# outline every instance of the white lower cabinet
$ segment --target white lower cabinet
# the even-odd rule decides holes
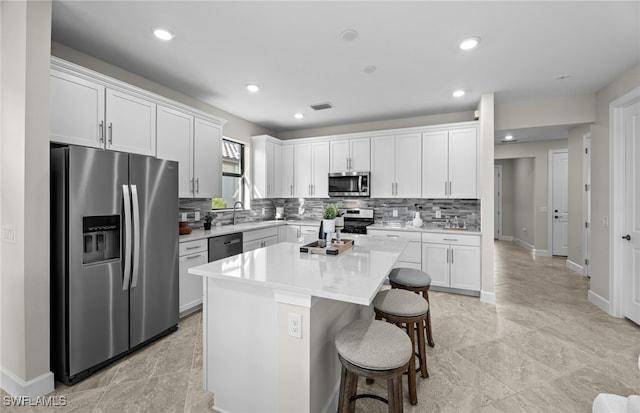
[[[422,233],[422,270],[429,274],[432,280],[431,286],[451,288],[473,291],[480,291],[481,285],[481,260],[480,237],[471,235]]]
[[[202,277],[194,275],[188,274],[188,269],[192,267],[208,263],[208,250],[207,239],[202,240],[192,241],[181,243],[179,245],[179,312],[181,316],[187,315],[198,308],[202,304],[203,292],[202,288],[203,284]]]
[[[278,243],[278,234],[279,232],[277,227],[268,228],[248,231],[243,232],[243,252],[247,252]]]

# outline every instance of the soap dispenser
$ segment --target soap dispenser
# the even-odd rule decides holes
[[[418,211],[416,211],[415,216],[413,220],[413,226],[416,227],[422,227],[423,223],[423,220],[421,219],[420,212]]]

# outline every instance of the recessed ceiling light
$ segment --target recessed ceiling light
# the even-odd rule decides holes
[[[171,32],[168,30],[160,28],[156,28],[158,29],[154,29],[153,33],[158,39],[166,41],[171,40],[175,37],[175,34]]]
[[[471,37],[465,39],[460,43],[459,47],[463,50],[469,50],[473,49],[477,47],[480,41],[480,37]]]
[[[503,138],[503,142],[507,142],[514,141],[514,137],[511,135],[507,135]]]
[[[556,77],[556,80],[564,80],[570,77],[570,75],[566,74],[565,75],[561,75]]]
[[[374,73],[377,69],[377,67],[373,65],[368,65],[364,67],[363,70],[364,73],[369,74]]]
[[[293,116],[297,119],[301,119],[305,116],[301,113],[297,113]]]
[[[341,39],[345,41],[353,41],[358,38],[358,33],[356,30],[350,29],[345,29],[340,35]]]
[[[250,83],[251,84],[247,84],[246,87],[249,92],[255,93],[259,91],[260,89],[259,85]]]
[[[463,90],[457,90],[452,93],[452,95],[455,97],[461,97],[465,95],[465,91]]]

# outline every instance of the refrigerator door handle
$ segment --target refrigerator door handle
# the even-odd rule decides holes
[[[140,213],[137,186],[135,185],[131,185],[132,200],[133,222],[133,271],[131,287],[136,288],[139,275],[140,247]]]
[[[132,236],[131,217],[131,205],[130,194],[128,185],[122,185],[124,206],[125,234],[125,250],[124,257],[123,280],[122,290],[127,290],[129,286],[131,274],[131,241]]]

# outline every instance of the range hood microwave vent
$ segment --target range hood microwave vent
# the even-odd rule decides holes
[[[316,111],[324,110],[333,108],[333,106],[331,103],[327,102],[326,103],[322,103],[310,105],[311,108]]]

